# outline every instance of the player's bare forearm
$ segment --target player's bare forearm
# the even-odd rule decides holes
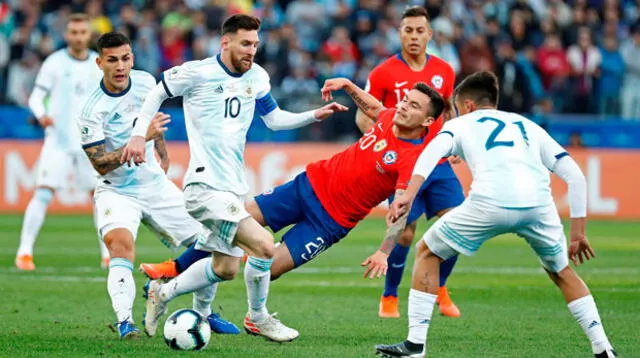
[[[374,126],[375,122],[375,120],[370,118],[359,109],[358,109],[356,113],[355,122],[358,128],[362,133],[366,133],[367,132]]]
[[[354,102],[363,113],[368,117],[375,121],[377,118],[380,111],[384,108],[380,102],[373,96],[352,83],[348,83],[350,84],[344,88],[345,92],[351,97]]]
[[[99,174],[104,175],[116,169],[122,165],[120,161],[123,151],[125,147],[118,148],[117,150],[110,152],[105,152],[105,144],[95,146],[84,149],[88,157],[94,168]]]
[[[168,151],[167,150],[164,135],[160,134],[153,138],[154,142],[154,147],[161,161],[165,161],[169,159]]]
[[[389,225],[385,233],[384,239],[380,246],[379,251],[380,251],[386,254],[390,254],[400,237],[406,226],[407,221],[410,208],[395,221]],[[395,198],[398,198],[404,195],[406,195],[404,190],[396,190]]]

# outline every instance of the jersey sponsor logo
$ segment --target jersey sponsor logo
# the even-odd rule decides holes
[[[376,169],[379,173],[384,174],[386,173],[384,169],[380,163],[376,161]]]
[[[119,113],[115,113],[111,120],[113,122],[117,122],[119,118],[120,119],[122,117]]]
[[[125,113],[130,113],[135,111],[136,109],[136,105],[133,103],[131,103],[127,105],[124,110]],[[144,100],[140,102],[141,104]]]
[[[388,150],[383,156],[383,160],[384,164],[389,165],[390,165],[396,162],[397,158],[397,154],[395,151],[391,150]]]
[[[381,140],[375,143],[374,148],[373,147],[374,152],[379,152],[386,148],[387,146],[387,141],[384,139]]]
[[[432,77],[431,82],[433,86],[437,89],[441,89],[443,85],[444,81],[443,77],[439,75],[436,75]]]
[[[218,94],[222,94],[224,91],[224,89],[222,85],[221,84],[219,85],[215,88],[214,92]]]
[[[396,88],[400,88],[406,85],[407,83],[408,85],[408,81],[404,81],[402,82],[395,82],[395,86]]]

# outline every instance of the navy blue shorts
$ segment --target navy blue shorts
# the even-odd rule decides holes
[[[347,235],[351,229],[342,226],[335,222],[324,208],[315,194],[305,173],[301,173],[293,180],[275,188],[272,192],[264,193],[254,198],[261,211],[268,227],[275,232],[289,225],[295,225],[286,232],[282,239],[286,244],[291,254],[296,268],[308,262]]]
[[[423,184],[418,193],[413,203],[407,222],[412,224],[424,214],[428,220],[435,216],[442,210],[459,206],[464,200],[464,193],[462,187],[449,161],[437,165],[434,170]],[[390,200],[392,202],[393,196]]]

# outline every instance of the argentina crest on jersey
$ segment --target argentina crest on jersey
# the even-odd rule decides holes
[[[385,165],[390,165],[396,162],[397,158],[397,154],[395,151],[391,150],[385,152],[382,159]]]

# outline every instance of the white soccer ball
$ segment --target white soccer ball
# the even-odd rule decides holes
[[[202,317],[199,313],[191,309],[180,309],[169,316],[166,321],[164,327],[164,337],[165,341],[170,348],[177,350],[200,350],[206,347],[210,340],[211,334],[211,330],[206,318]]]

